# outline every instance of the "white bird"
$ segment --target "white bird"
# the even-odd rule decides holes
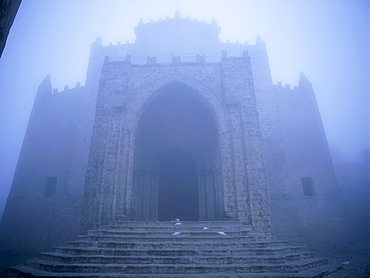
[[[179,218],[177,218],[176,217],[175,222],[181,222]]]
[[[210,228],[206,227],[203,227],[203,230],[208,230]]]
[[[221,235],[226,236],[226,233],[222,232],[216,232]]]
[[[180,234],[182,232],[174,232],[172,235],[176,236]]]

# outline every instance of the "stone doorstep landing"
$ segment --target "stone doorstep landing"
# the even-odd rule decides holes
[[[244,225],[240,222],[227,221],[203,222],[184,222],[175,226],[176,222],[163,222],[155,221],[151,222],[121,221],[104,226],[80,236],[78,240],[70,242],[65,246],[53,248],[53,252],[44,252],[40,254],[38,259],[28,261],[25,265],[12,268],[13,273],[17,273],[17,277],[208,277],[272,277],[322,277],[332,272],[335,267],[328,265],[327,259],[315,258],[313,252],[302,252],[300,246],[291,246],[285,241],[272,240],[271,235],[254,234],[250,226]]]

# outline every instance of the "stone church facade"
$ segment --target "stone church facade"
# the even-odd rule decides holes
[[[343,226],[343,212],[336,185],[335,176],[318,108],[310,81],[301,73],[298,87],[292,88],[272,83],[265,43],[257,36],[256,45],[220,42],[218,38],[220,28],[215,21],[210,24],[182,17],[177,10],[175,17],[148,23],[139,22],[135,30],[136,42],[103,46],[99,37],[92,45],[85,86],[80,86],[62,91],[53,90],[49,76],[40,84],[28,125],[12,186],[1,223],[1,245],[11,249],[35,252],[75,238],[78,234],[115,220],[156,221],[170,221],[177,217],[182,220],[197,221],[237,220],[252,226],[256,233],[271,233],[279,237],[305,240],[310,243],[337,239],[332,232]]]

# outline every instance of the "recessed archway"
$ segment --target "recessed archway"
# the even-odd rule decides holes
[[[173,82],[154,93],[153,99],[147,103],[139,121],[135,140],[134,163],[133,199],[136,206],[133,208],[136,220],[170,220],[177,217],[183,220],[215,220],[223,209],[220,177],[216,176],[218,165],[218,131],[214,117],[201,98],[198,92],[179,82]],[[183,201],[189,206],[185,209]]]

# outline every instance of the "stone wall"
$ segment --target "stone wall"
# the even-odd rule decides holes
[[[162,89],[168,85],[174,90],[184,89],[187,93],[192,94],[214,118],[217,132],[215,155],[212,167],[221,172],[217,177],[215,190],[223,197],[223,204],[217,209],[223,216],[253,224],[256,229],[269,231],[269,222],[268,195],[258,118],[249,58],[249,56],[235,58],[224,57],[221,63],[177,63],[175,59],[172,64],[150,64],[139,66],[132,65],[129,61],[119,62],[111,62],[107,59],[103,66],[97,102],[97,111],[93,134],[87,179],[85,185],[85,212],[84,217],[86,229],[105,223],[125,211],[137,210],[131,200],[135,194],[135,183],[133,179],[133,169],[135,153],[142,151],[137,149],[135,144],[139,122],[145,110],[158,95],[172,92]],[[183,142],[179,140],[176,144],[192,153],[192,142]],[[116,194],[126,197],[117,199]],[[171,145],[163,147],[169,151]],[[159,152],[164,151],[156,145]],[[198,162],[199,171],[202,165]],[[113,199],[117,201],[112,204]],[[220,201],[220,197],[215,198]]]
[[[316,100],[310,83],[302,73],[301,75],[299,85],[292,90],[289,86],[283,87],[279,84],[274,89],[276,96],[279,120],[285,157],[285,166],[288,171],[283,182],[270,186],[272,217],[272,225],[274,233],[280,237],[291,238],[315,247],[330,246],[338,246],[349,243],[348,230],[343,203],[339,193],[331,158]]]
[[[63,242],[68,239],[74,238],[78,230],[81,201],[82,195],[68,195],[67,192],[71,158],[74,152],[73,145],[76,135],[77,123],[82,95],[84,91],[84,87],[77,87],[73,89],[66,88],[63,92],[51,92],[50,78],[48,76],[40,86],[31,115],[22,147],[11,189],[1,223],[1,235],[3,241],[1,245],[20,252],[33,252],[47,248],[51,245]]]

